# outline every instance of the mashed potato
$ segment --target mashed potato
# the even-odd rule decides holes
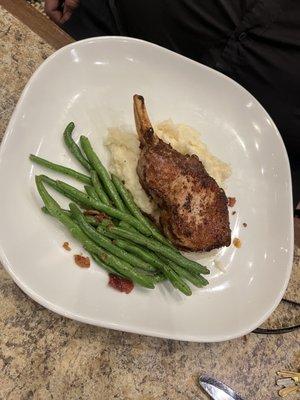
[[[136,170],[139,154],[139,142],[136,133],[120,128],[110,128],[105,144],[109,149],[111,156],[111,161],[110,170],[125,182],[125,186],[130,190],[138,206],[147,213],[153,213],[155,210],[155,205],[151,202],[139,183],[139,179]],[[217,182],[220,186],[230,176],[231,172],[230,166],[210,153],[205,144],[201,141],[199,133],[188,125],[182,124],[174,124],[171,119],[157,124],[154,128],[157,135],[166,143],[170,143],[173,148],[183,154],[196,154],[204,165],[207,171]]]

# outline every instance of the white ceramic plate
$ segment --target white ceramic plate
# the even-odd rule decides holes
[[[1,256],[4,266],[17,284],[31,297],[44,306],[60,314],[80,321],[105,327],[144,334],[191,341],[222,341],[248,333],[262,323],[276,307],[284,293],[290,276],[293,244],[291,186],[288,158],[281,138],[276,127],[264,109],[247,91],[227,77],[191,60],[147,42],[127,38],[105,37],[86,40],[72,44],[58,51],[48,58],[34,74],[24,90],[10,122],[1,148],[0,169],[0,230]],[[34,174],[42,172],[42,168],[34,166],[28,160],[29,153],[34,153],[51,160],[80,169],[65,150],[62,139],[62,130],[71,119],[76,123],[75,138],[83,133],[89,135],[95,148],[105,163],[109,159],[103,143],[108,127],[126,124],[133,126],[132,96],[135,92],[145,96],[152,122],[170,118],[177,122],[188,123],[203,133],[202,137],[214,154],[232,165],[233,173],[227,184],[227,195],[237,197],[236,215],[230,217],[233,236],[241,239],[242,246],[239,250],[232,246],[218,252],[218,259],[224,273],[213,266],[209,286],[203,289],[195,289],[190,299],[182,296],[167,284],[161,284],[154,291],[137,288],[128,296],[107,287],[107,274],[94,264],[89,270],[76,267],[70,254],[61,247],[65,239],[71,243],[72,255],[81,249],[61,225],[40,212],[41,201],[35,191]],[[242,226],[243,222],[248,224],[247,229]],[[47,172],[51,177],[58,175]]]

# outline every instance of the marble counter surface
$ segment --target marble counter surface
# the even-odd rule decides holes
[[[207,344],[188,343],[141,336],[89,326],[63,318],[45,309],[28,298],[13,282],[0,265],[0,399],[11,400],[39,399],[44,400],[52,399],[127,400],[182,400],[207,398],[197,386],[196,379],[198,375],[206,373],[226,382],[248,400],[278,399],[275,378],[276,371],[283,369],[295,370],[300,367],[300,333],[296,332],[283,335],[263,336],[251,334],[239,339],[223,343]],[[24,86],[36,67],[54,51],[50,46],[11,15],[0,7],[0,75],[1,79],[0,98],[0,137],[2,138],[10,116]],[[289,304],[281,304],[265,325],[272,326],[299,323],[299,311]],[[296,248],[292,279],[285,297],[300,302],[300,250]]]

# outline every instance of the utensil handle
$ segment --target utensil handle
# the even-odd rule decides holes
[[[295,392],[300,391],[300,387],[298,386],[294,386],[292,387],[287,387],[282,389],[278,391],[279,396],[284,397],[285,397],[293,393],[297,393]]]

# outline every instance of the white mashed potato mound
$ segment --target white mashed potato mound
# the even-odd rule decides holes
[[[132,194],[138,206],[147,213],[153,213],[155,210],[155,205],[151,202],[141,186],[136,172],[136,168],[139,156],[139,142],[136,133],[123,128],[109,128],[108,135],[105,144],[108,148],[111,156],[110,165],[111,171],[124,181],[127,188]],[[221,186],[231,173],[230,165],[220,160],[209,151],[205,143],[201,141],[199,132],[185,124],[174,124],[172,120],[166,120],[156,125],[154,129],[157,135],[165,142],[171,144],[171,146],[182,154],[197,155],[202,162],[209,175],[211,175],[217,182]]]

